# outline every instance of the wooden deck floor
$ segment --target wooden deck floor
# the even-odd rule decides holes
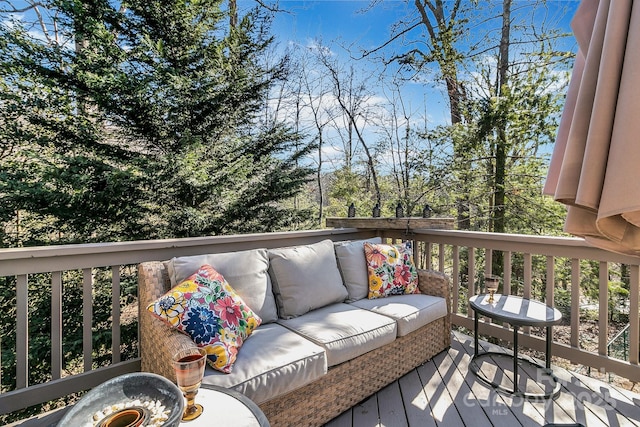
[[[451,348],[349,410],[330,422],[325,427],[419,426],[424,427],[442,426],[447,427],[471,426],[486,427],[542,426],[549,424],[573,426],[579,423],[586,427],[640,426],[640,395],[616,387],[607,383],[552,366],[554,372],[562,386],[560,394],[554,400],[533,401],[500,393],[481,383],[469,369],[470,358],[473,353],[473,338],[454,332]],[[500,365],[500,369],[491,369],[488,363],[482,363],[482,372],[490,378],[507,386],[512,378],[512,362],[507,364],[507,358],[497,357],[494,361]],[[528,369],[525,363],[519,386],[532,393],[537,386],[533,378],[539,375],[535,369]],[[508,351],[486,343],[482,343],[484,350]]]
[[[454,332],[452,347],[374,395],[327,423],[325,427],[399,427],[408,426],[431,427],[484,427],[495,426],[504,427],[557,425],[574,426],[579,423],[586,427],[615,427],[640,426],[640,395],[616,387],[610,384],[553,366],[554,372],[562,386],[560,395],[554,400],[531,401],[502,394],[481,383],[469,369],[469,363],[473,350],[473,339],[466,335]],[[498,357],[494,361],[501,366],[499,370],[485,362],[482,366],[482,372],[493,380],[499,381],[511,389],[512,365],[506,358]],[[57,411],[51,414],[14,424],[21,427],[40,426],[55,426],[64,411]],[[519,387],[530,392],[536,392],[535,371],[524,366],[519,371],[524,373],[519,380]],[[508,351],[483,342],[483,350]]]

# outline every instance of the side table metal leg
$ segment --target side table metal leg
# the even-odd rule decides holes
[[[551,354],[552,332],[552,326],[547,326],[546,335],[546,352],[545,359],[546,357],[545,366],[548,372],[549,372],[551,367]]]
[[[514,375],[513,373],[514,379],[514,393],[519,393],[518,386],[518,326],[514,324],[513,328],[514,332],[514,338],[513,363],[514,363],[513,367]]]
[[[474,356],[478,356],[478,348],[479,344],[478,339],[478,315],[474,310]]]

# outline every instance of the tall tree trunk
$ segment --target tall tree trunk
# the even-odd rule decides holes
[[[364,138],[359,129],[355,124],[355,119],[350,112],[347,112],[351,121],[353,122],[355,130],[359,140],[363,147],[365,151],[367,158],[367,162],[371,175],[374,186],[374,190],[376,195],[376,203],[380,206],[382,205],[380,188],[378,182],[377,173],[375,169],[375,165],[372,153],[370,152],[369,148],[364,139]]]
[[[347,105],[344,98],[344,93],[338,70],[326,57],[319,57],[322,63],[331,74],[335,92],[335,97],[343,112],[347,115],[351,128],[355,132],[357,137],[365,152],[367,159],[368,170],[370,171],[376,197],[376,203],[380,206],[382,206],[381,195],[381,191],[379,186],[377,173],[375,169],[375,164],[373,154],[364,138],[361,130],[357,124],[357,116],[354,111],[354,109]],[[348,95],[353,96],[353,91]]]
[[[415,0],[414,3],[421,17],[421,22],[426,28],[428,32],[434,56],[440,68],[445,83],[450,104],[450,118],[452,126],[462,121],[462,112],[461,105],[464,95],[463,89],[457,73],[457,50],[453,44],[455,40],[451,30],[454,25],[461,0],[456,0],[452,8],[452,12],[449,17],[445,16],[444,4],[442,0]],[[428,15],[427,8],[433,15],[436,22],[432,22]]]
[[[323,209],[323,204],[324,200],[323,196],[322,173],[322,166],[323,160],[322,156],[323,138],[323,130],[320,125],[318,128],[318,157],[317,178],[317,182],[319,194],[319,200],[318,223],[320,227],[322,227]]]
[[[237,1],[235,0],[229,0],[229,10],[230,28],[237,28],[238,20],[237,5]]]
[[[507,147],[508,143],[506,133],[506,112],[500,105],[500,112],[497,124],[496,168],[495,173],[495,193],[493,219],[493,231],[500,233],[505,232],[505,186]],[[511,0],[503,0],[502,28],[498,62],[498,72],[497,93],[499,98],[505,95],[505,90],[508,90],[508,78],[510,35],[510,22]]]
[[[438,63],[447,91],[450,108],[450,119],[453,126],[463,122],[462,103],[465,97],[464,90],[457,73],[457,50],[454,45],[454,36],[452,30],[455,24],[461,0],[456,0],[451,8],[452,12],[449,16],[445,16],[444,0],[414,0],[415,5],[421,17],[421,21],[427,30],[432,48],[432,54]],[[460,161],[459,168],[462,172],[461,190],[456,201],[457,209],[457,221],[459,229],[470,229],[469,197],[468,192],[463,190],[469,186],[468,178],[471,165],[469,161],[463,159],[467,158],[466,148],[461,147],[460,144],[454,144],[454,158]],[[428,10],[434,15],[434,22],[429,18]]]
[[[510,22],[511,0],[503,0],[502,29],[499,50],[497,84],[498,106],[497,134],[495,154],[495,165],[493,211],[491,214],[490,231],[502,234],[505,230],[505,180],[506,174],[507,142],[506,128],[507,124],[506,113],[500,99],[508,88],[509,46],[510,48]],[[495,251],[493,258],[493,271],[497,274],[502,273],[503,265],[503,251]]]

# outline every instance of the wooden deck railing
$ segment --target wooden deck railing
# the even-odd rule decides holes
[[[498,234],[447,230],[386,230],[346,228],[310,231],[148,241],[8,249],[0,249],[0,277],[15,277],[17,317],[15,321],[16,345],[14,349],[3,348],[3,351],[14,351],[16,356],[15,372],[1,371],[0,375],[16,376],[16,388],[0,393],[0,414],[5,414],[93,387],[112,377],[141,369],[139,359],[121,360],[119,325],[121,312],[120,285],[122,267],[150,260],[163,260],[178,256],[288,246],[314,242],[329,238],[335,240],[361,239],[378,235],[390,239],[411,239],[416,241],[416,259],[420,266],[443,271],[451,277],[454,288],[452,323],[472,330],[472,318],[466,302],[469,295],[477,293],[483,275],[492,271],[493,251],[503,252],[504,292],[515,292],[543,299],[552,305],[566,276],[570,295],[570,343],[553,341],[553,354],[581,364],[616,373],[633,381],[640,381],[639,350],[639,259],[615,254],[589,247],[580,239]],[[608,277],[625,264],[630,273],[629,322],[629,361],[607,357],[607,334],[600,334],[597,353],[580,347],[580,300],[581,260],[597,261],[599,268],[598,280],[600,291],[598,329],[605,332],[608,326]],[[44,273],[50,278],[51,296],[51,367],[50,380],[42,384],[29,384],[29,342],[37,337],[28,336],[30,317],[29,280]],[[62,346],[65,331],[62,326],[63,312],[62,290],[64,273],[79,270],[82,284],[83,350],[80,372],[65,375]],[[94,277],[97,270],[110,272],[112,295],[111,317],[112,357],[107,366],[95,367],[92,337],[101,332],[92,321]],[[481,321],[481,333],[509,341],[512,337],[507,327]],[[525,331],[519,345],[540,351],[544,349],[544,339]]]
[[[453,286],[453,302],[452,324],[473,330],[473,313],[468,307],[468,296],[482,292],[483,276],[492,273],[493,257],[497,250],[502,253],[503,287],[499,290],[506,294],[516,292],[523,297],[533,297],[555,306],[559,305],[555,300],[560,290],[571,299],[564,311],[570,326],[569,342],[560,342],[555,338],[552,347],[552,354],[578,364],[619,375],[634,382],[640,381],[639,349],[640,323],[639,290],[640,278],[639,269],[640,259],[608,252],[587,245],[582,239],[570,238],[440,230],[413,230],[409,233],[393,231],[383,231],[382,236],[395,239],[413,239],[421,244],[416,245],[416,257],[424,268],[431,268],[445,272],[451,277]],[[628,300],[624,302],[628,316],[628,360],[622,360],[608,356],[607,346],[609,339],[606,332],[609,328],[611,294],[609,290],[610,277],[620,274],[623,264],[628,272],[629,290]],[[597,323],[598,335],[597,352],[584,348],[581,339],[581,282],[593,281],[598,285]],[[512,342],[512,332],[505,326],[493,324],[487,321],[480,323],[480,333],[509,342]],[[525,333],[519,340],[519,345],[544,353],[544,336],[537,336],[527,328],[523,328]],[[597,271],[582,271],[581,266],[585,261],[596,262],[598,266]]]
[[[12,412],[91,388],[115,376],[140,370],[140,358],[121,361],[119,323],[121,309],[120,298],[120,267],[151,260],[165,260],[178,256],[289,246],[316,242],[324,239],[345,240],[371,237],[376,234],[372,231],[326,229],[328,230],[209,237],[199,238],[56,246],[29,248],[0,249],[0,277],[15,277],[16,291],[16,317],[15,321],[16,345],[14,349],[3,348],[3,351],[14,351],[16,356],[15,372],[0,371],[0,376],[16,376],[16,389],[0,393],[0,415]],[[51,330],[50,334],[52,371],[49,376],[51,380],[41,384],[29,384],[29,343],[38,337],[28,335],[30,318],[29,289],[30,279],[44,273],[50,277],[51,295]],[[63,304],[62,297],[63,275],[70,271],[80,271],[82,276],[82,310],[83,348],[81,372],[63,377]],[[95,351],[93,347],[93,336],[104,331],[97,329],[93,322],[94,272],[105,267],[111,270],[112,303],[111,312],[112,359],[110,365],[96,368],[93,362]]]

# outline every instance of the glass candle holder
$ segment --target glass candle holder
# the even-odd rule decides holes
[[[494,301],[494,294],[498,291],[499,283],[500,280],[498,276],[486,276],[485,279],[485,292],[489,293],[489,298],[488,302],[491,303],[495,302]]]

